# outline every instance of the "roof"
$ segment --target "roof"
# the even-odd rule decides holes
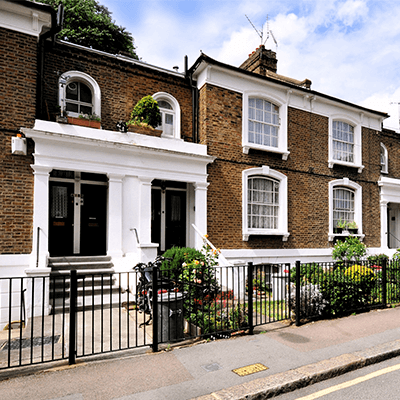
[[[200,66],[203,62],[236,72],[236,73],[266,81],[271,82],[304,92],[305,93],[317,96],[352,107],[356,108],[364,112],[372,113],[383,118],[389,118],[387,113],[366,108],[349,102],[314,90],[308,89],[304,86],[307,80],[301,81],[285,77],[285,76],[274,73],[271,71],[265,76],[230,65],[223,63],[212,58],[203,53],[202,53],[188,71],[189,74],[193,74]]]

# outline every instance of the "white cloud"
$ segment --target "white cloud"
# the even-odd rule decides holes
[[[354,22],[360,18],[365,18],[368,13],[368,8],[364,1],[358,0],[347,0],[344,4],[340,5],[337,11],[337,16],[339,20],[342,20],[345,25],[349,26],[353,25]]]

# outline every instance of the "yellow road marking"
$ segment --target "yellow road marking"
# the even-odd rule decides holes
[[[374,378],[400,369],[400,364],[389,367],[383,369],[355,379],[323,390],[307,396],[296,399],[298,400],[312,400],[329,394],[339,390],[344,389],[363,382]]]

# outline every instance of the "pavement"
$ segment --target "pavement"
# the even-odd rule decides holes
[[[287,322],[278,322],[257,327],[252,335],[235,336],[231,338],[165,346],[159,353],[153,353],[147,348],[112,353],[108,356],[101,356],[78,359],[76,365],[71,366],[59,363],[10,369],[0,371],[0,398],[15,399],[27,398],[56,400],[107,399],[129,400],[140,399],[166,399],[229,400],[270,398],[350,371],[400,355],[400,308],[387,308],[338,319],[324,320],[305,324],[298,327]]]

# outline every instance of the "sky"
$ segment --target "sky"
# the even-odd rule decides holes
[[[278,62],[278,73],[299,80],[307,78],[312,81],[312,89],[368,108],[389,113],[392,117],[383,124],[389,127],[398,129],[398,113],[400,98],[400,0],[212,0],[97,0],[109,9],[116,24],[124,27],[134,36],[138,57],[147,63],[169,69],[177,65],[182,72],[184,68],[184,56],[188,55],[189,67],[193,64],[202,52],[219,61],[238,67],[261,43],[261,31],[266,48],[276,51]]]

